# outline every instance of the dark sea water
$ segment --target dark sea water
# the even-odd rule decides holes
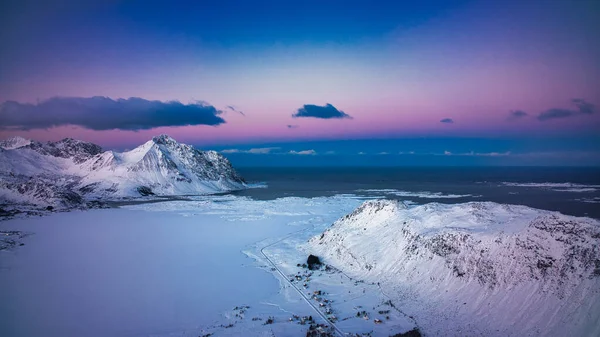
[[[304,197],[332,196],[342,194],[350,194],[365,197],[379,197],[409,201],[419,204],[430,202],[455,203],[473,201],[491,201],[502,203],[525,205],[537,208],[556,211],[571,215],[600,218],[600,168],[501,167],[408,167],[386,168],[324,168],[242,168],[238,170],[249,183],[265,183],[267,188],[255,188],[239,192],[235,194],[262,200],[293,196]]]

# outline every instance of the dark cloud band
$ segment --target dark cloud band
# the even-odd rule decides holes
[[[528,115],[525,111],[519,110],[514,110],[509,113],[509,117],[507,117],[511,120],[515,120],[523,118],[528,116]]]
[[[554,108],[546,110],[540,113],[536,118],[540,121],[545,121],[555,119],[565,118],[578,115],[587,114],[587,115],[595,113],[596,107],[592,104],[582,99],[572,99],[571,103],[575,105],[575,109],[570,109]]]
[[[194,125],[210,125],[215,126],[226,122],[219,115],[223,112],[204,102],[186,104],[176,101],[163,102],[159,101],[152,101],[134,97],[127,99],[119,99],[115,100],[105,97],[82,98],[78,97],[55,97],[34,105],[8,101],[0,105],[0,129],[14,129],[18,130],[41,129],[67,125],[75,125],[94,130],[109,130],[113,129],[130,130],[142,130],[160,127],[172,127]]]
[[[292,116],[293,118],[310,117],[324,119],[342,119],[344,118],[351,119],[352,117],[344,112],[336,108],[332,105],[328,103],[324,106],[312,105],[308,104],[297,110]]]

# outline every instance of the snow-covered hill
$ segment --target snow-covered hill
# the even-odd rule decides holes
[[[311,239],[306,248],[321,255],[326,262],[355,277],[380,284],[382,289],[406,314],[414,316],[424,332],[432,335],[539,336],[600,336],[600,224],[597,220],[573,217],[523,206],[506,205],[487,202],[475,202],[451,205],[435,203],[409,207],[401,202],[378,200],[366,202],[350,214],[338,220],[322,234]]]
[[[103,151],[98,145],[68,138],[57,142],[42,143],[15,138],[2,143],[0,154],[0,204],[27,204],[40,206],[67,207],[82,205],[91,200],[106,200],[153,195],[165,196],[206,194],[241,189],[245,187],[244,181],[235,171],[227,159],[214,151],[200,151],[188,145],[178,143],[167,135],[161,135],[128,152]]]

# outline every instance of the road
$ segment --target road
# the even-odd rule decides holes
[[[311,306],[318,315],[333,328],[340,337],[345,337],[346,335],[343,331],[327,318],[310,300],[303,292],[303,291],[290,281],[288,276],[280,270],[278,266],[264,253],[264,249],[274,245],[284,240],[293,235],[297,234],[299,232],[307,230],[303,228],[303,230],[295,232],[287,236],[280,240],[261,248],[261,253],[265,258],[289,285],[294,288],[309,306]]]

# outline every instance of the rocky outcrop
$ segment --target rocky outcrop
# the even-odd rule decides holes
[[[100,154],[104,151],[99,145],[70,138],[66,138],[56,142],[39,143],[41,142],[33,142],[21,148],[28,148],[38,152],[43,155],[46,155],[61,158],[71,159],[74,163],[78,164],[82,163],[96,155]]]

